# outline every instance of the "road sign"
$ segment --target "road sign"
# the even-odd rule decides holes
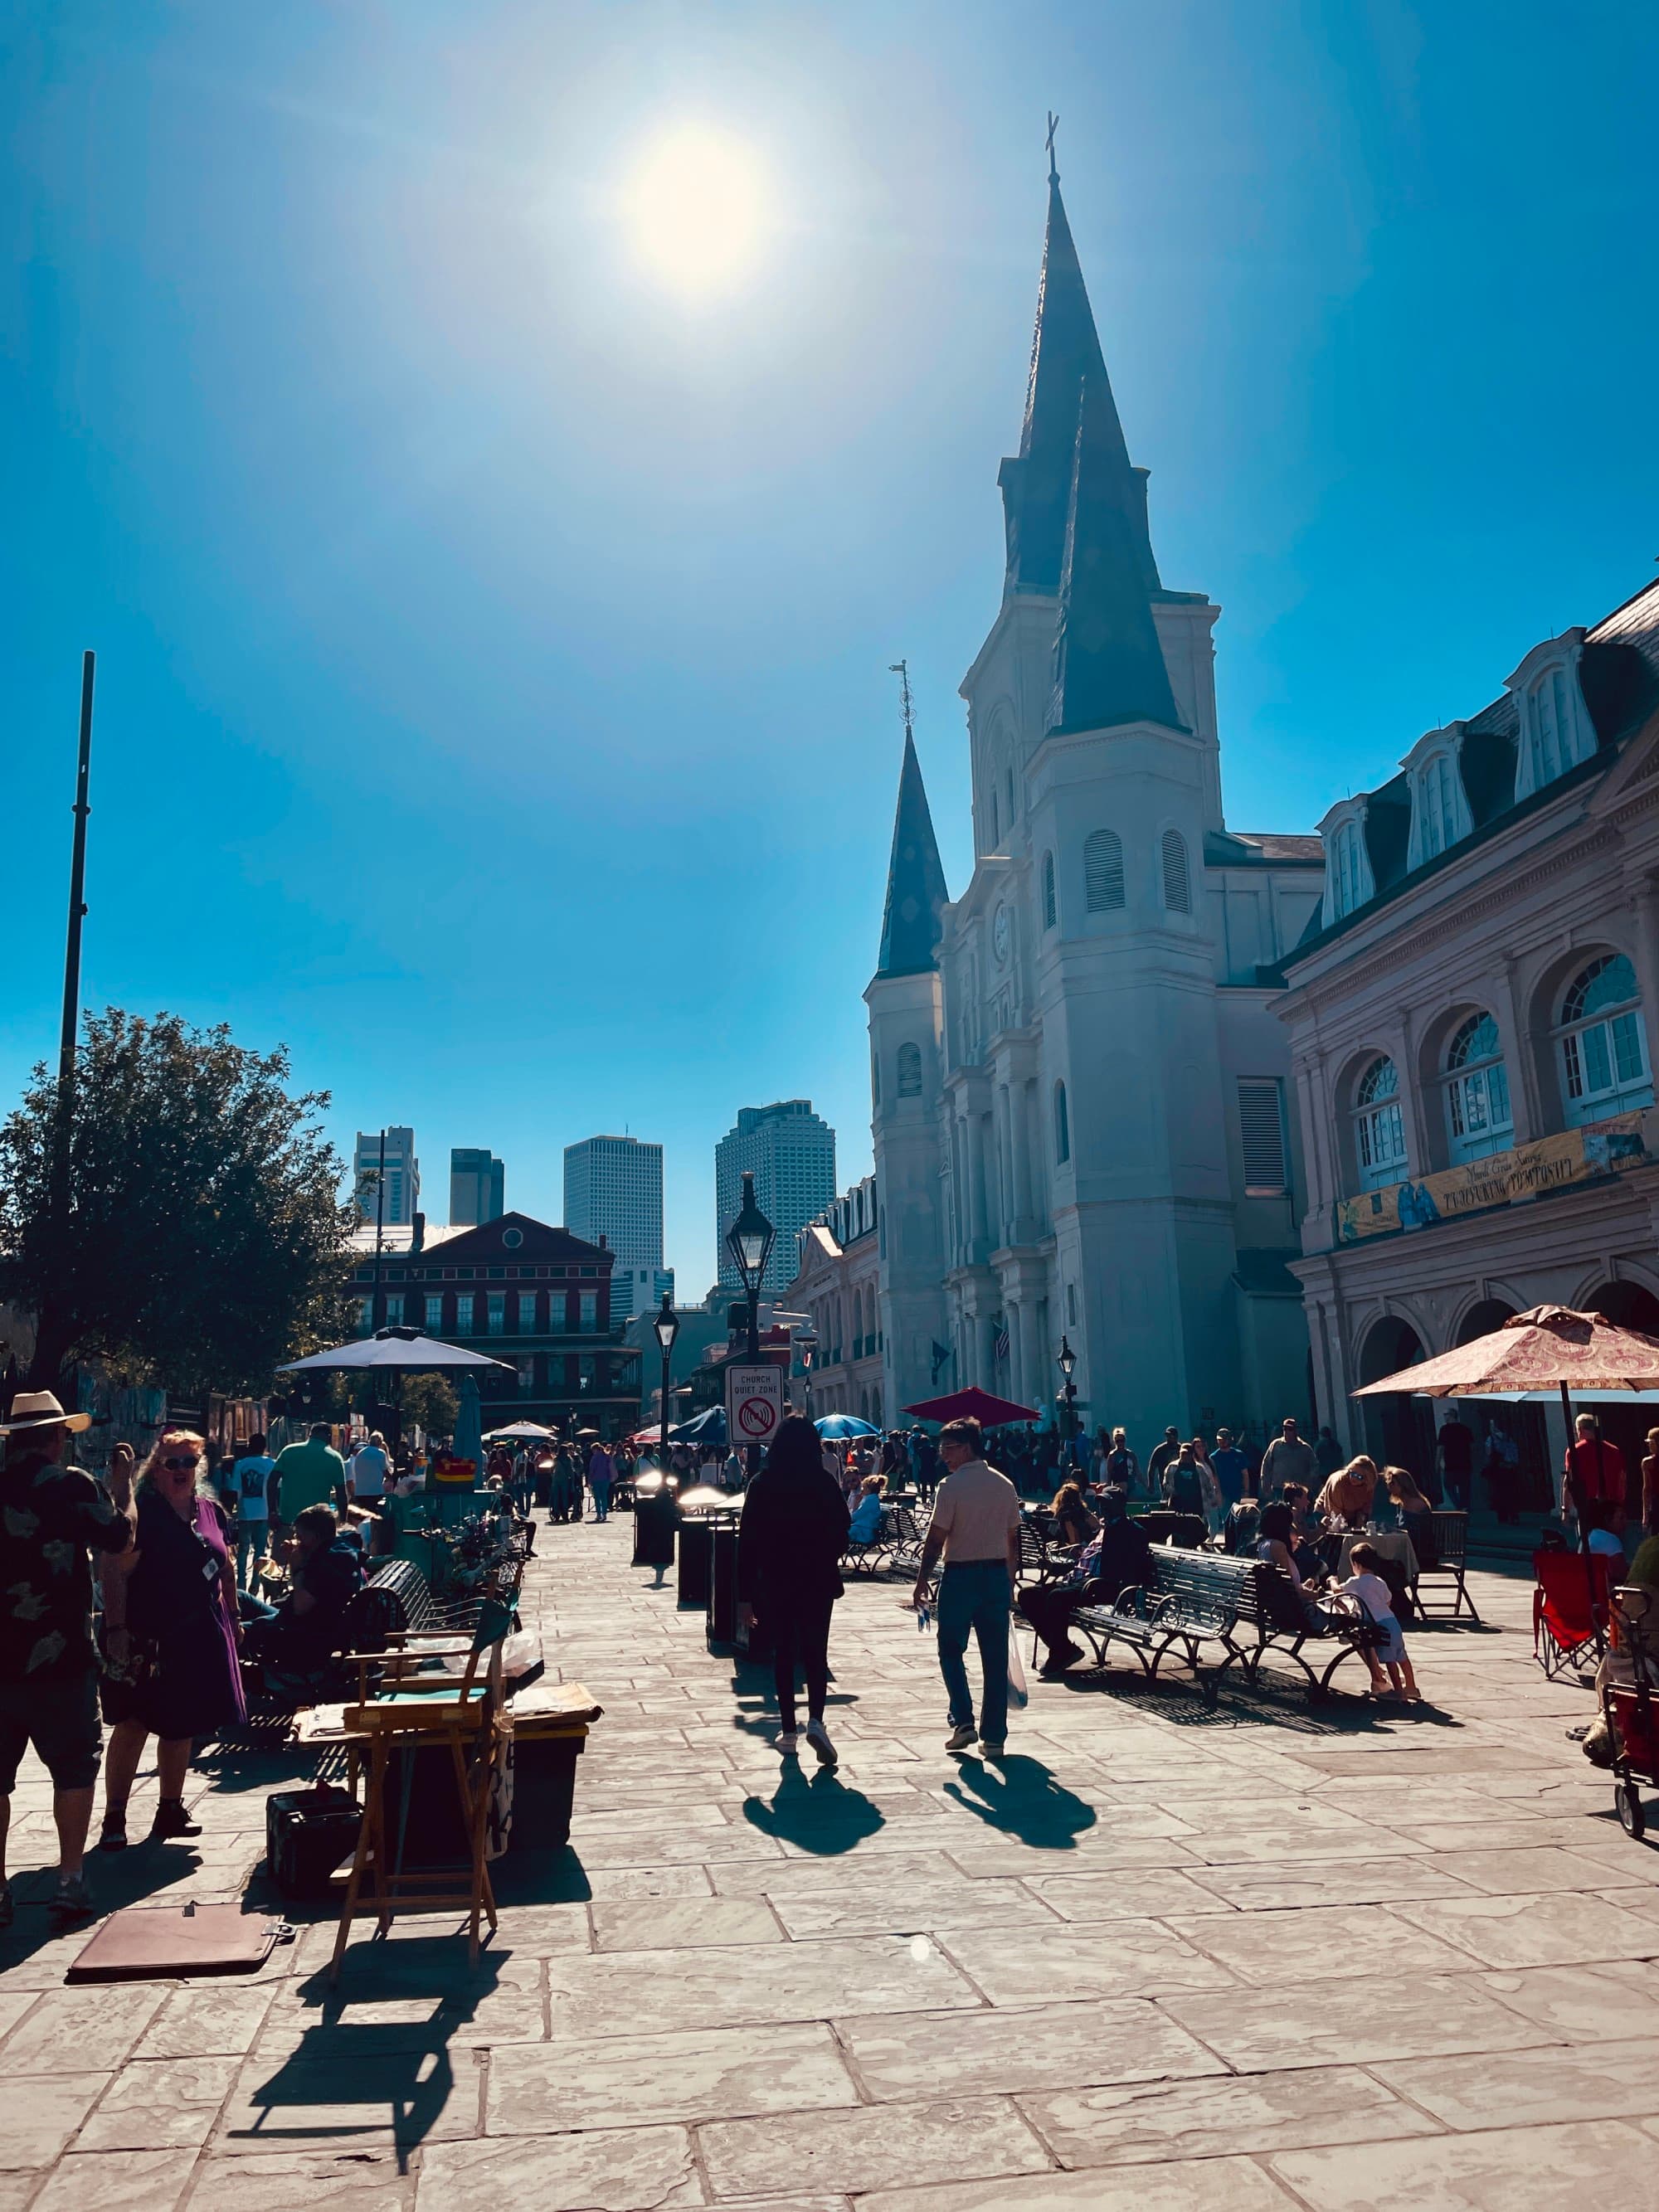
[[[774,1364],[736,1364],[726,1368],[726,1404],[729,1435],[734,1446],[767,1445],[775,1436],[784,1413],[783,1369]]]

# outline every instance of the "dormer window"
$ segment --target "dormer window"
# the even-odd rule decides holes
[[[1577,673],[1585,632],[1577,628],[1534,648],[1509,680],[1508,688],[1517,702],[1519,721],[1515,794],[1517,800],[1546,787],[1594,753],[1597,740],[1582,696]]]
[[[1334,808],[1319,826],[1326,854],[1326,885],[1322,921],[1327,927],[1365,904],[1375,894],[1375,883],[1364,836],[1364,799]]]

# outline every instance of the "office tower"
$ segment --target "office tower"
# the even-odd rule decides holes
[[[354,1162],[354,1190],[359,1212],[369,1225],[377,1220],[376,1179],[381,1166],[381,1147],[384,1141],[385,1191],[378,1217],[384,1228],[410,1226],[419,1202],[420,1180],[412,1127],[388,1126],[384,1131],[357,1132]]]
[[[504,1212],[504,1163],[486,1149],[454,1147],[451,1149],[449,1219],[450,1226],[475,1226],[501,1218]]]
[[[810,1100],[794,1098],[757,1109],[739,1109],[735,1126],[715,1147],[717,1231],[720,1285],[734,1294],[741,1289],[738,1274],[725,1238],[742,1205],[742,1173],[753,1171],[757,1201],[777,1232],[761,1289],[769,1297],[780,1293],[794,1276],[797,1257],[796,1235],[836,1199],[835,1132],[813,1112]]]
[[[592,1243],[603,1240],[616,1255],[617,1269],[660,1270],[663,1261],[663,1146],[623,1136],[596,1136],[566,1147],[564,1154],[564,1225],[573,1234]]]

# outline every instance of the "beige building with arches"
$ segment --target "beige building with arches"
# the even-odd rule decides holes
[[[1430,1407],[1407,1396],[1351,1404],[1356,1387],[1462,1343],[1538,1303],[1560,1302],[1659,1331],[1659,1116],[1652,1110],[1659,978],[1659,584],[1652,584],[1596,624],[1540,642],[1480,714],[1424,736],[1389,783],[1334,806],[1321,825],[1328,866],[1318,925],[1285,962],[1293,1085],[1308,1186],[1301,1260],[1319,1413],[1343,1441],[1423,1468],[1434,1443]],[[1536,1503],[1565,1442],[1559,1410],[1516,1409],[1499,1416],[1521,1441]],[[1649,1411],[1600,1409],[1632,1468]],[[1461,1410],[1479,1436],[1492,1412],[1473,1401]]]

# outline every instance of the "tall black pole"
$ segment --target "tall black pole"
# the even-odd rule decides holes
[[[662,1382],[661,1392],[659,1458],[665,1482],[667,1475],[669,1455],[668,1440],[671,1377],[672,1345],[662,1349]]]
[[[748,1316],[747,1322],[748,1341],[747,1355],[750,1364],[757,1364],[759,1357],[759,1337],[758,1317],[759,1286],[758,1280],[748,1291]]]
[[[58,1082],[65,1103],[74,1073],[78,1027],[82,923],[87,909],[84,901],[86,845],[95,657],[89,649],[83,655],[76,790],[68,921]]]

